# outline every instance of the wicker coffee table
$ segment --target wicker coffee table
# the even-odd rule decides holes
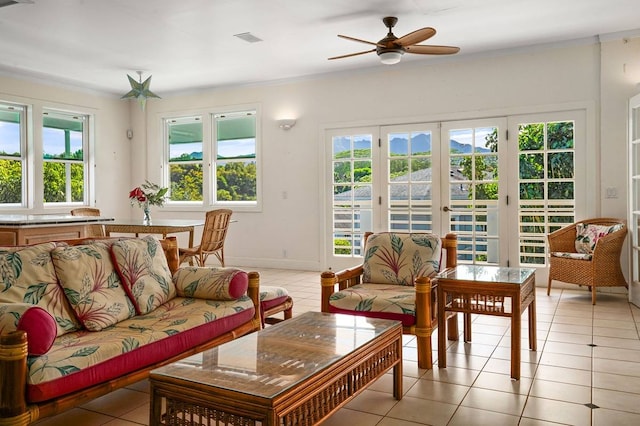
[[[388,371],[393,368],[393,396],[398,400],[402,398],[402,328],[400,322],[345,315],[309,312],[253,333],[175,363],[153,370],[150,375],[151,393],[150,425],[285,425],[311,425],[320,422]]]

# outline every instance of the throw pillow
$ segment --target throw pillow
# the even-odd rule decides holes
[[[174,275],[173,279],[179,296],[223,301],[226,300],[236,300],[245,294],[248,288],[248,274],[240,269],[225,267],[198,267],[194,266],[180,268]]]
[[[48,352],[52,346],[57,336],[57,324],[53,317],[45,310],[40,307],[26,303],[7,303],[5,304],[0,304],[0,334],[4,334],[12,331],[19,330],[26,332],[28,345],[28,355],[42,355]]]
[[[622,229],[622,224],[610,225],[599,225],[578,223],[576,226],[576,233],[575,248],[578,253],[587,254],[592,254],[599,239],[611,233]]]
[[[424,276],[433,276],[439,269],[441,250],[441,238],[435,235],[424,233],[409,233],[405,234],[389,232],[372,234],[366,241],[363,268],[363,283],[391,284],[413,286],[416,278]]]
[[[140,239],[130,239],[115,242],[111,247],[111,255],[117,271],[124,285],[125,290],[131,299],[138,314],[145,314],[152,311],[169,300],[176,296],[176,291],[164,252],[160,243],[157,239],[151,236]]]
[[[0,302],[25,303],[41,307],[52,315],[56,323],[56,332],[57,336],[80,329],[81,325],[77,320],[70,306],[58,281],[51,257],[51,252],[58,246],[62,245],[58,243],[50,242],[31,246],[17,247],[0,247]]]
[[[77,317],[87,330],[94,331],[99,331],[135,315],[134,306],[127,296],[112,262],[108,246],[98,241],[92,244],[60,247],[53,250],[52,255],[53,263],[60,283],[69,302]]]

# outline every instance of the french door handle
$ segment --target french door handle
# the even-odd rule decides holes
[[[442,209],[444,212],[456,212],[456,211],[452,209],[447,206],[442,207]]]

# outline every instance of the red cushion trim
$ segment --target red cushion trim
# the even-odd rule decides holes
[[[279,305],[285,302],[289,297],[290,296],[286,295],[284,296],[278,297],[274,299],[269,300],[260,302],[261,306],[261,311],[263,312],[266,310]]]
[[[45,310],[39,307],[35,306],[25,311],[18,321],[17,330],[21,330],[27,332],[28,346],[28,355],[42,355],[48,352],[57,337],[57,325],[55,319]]]
[[[415,316],[407,314],[390,313],[380,312],[360,311],[356,311],[341,309],[335,307],[330,305],[329,308],[329,312],[333,313],[337,313],[374,318],[394,320],[401,321],[403,326],[411,326],[415,325]]]
[[[254,315],[254,309],[246,309],[235,314],[227,316],[149,344],[104,362],[54,380],[36,385],[27,385],[27,401],[32,403],[45,401],[113,379],[142,368],[151,366],[196,346],[202,344],[239,326],[250,321]]]

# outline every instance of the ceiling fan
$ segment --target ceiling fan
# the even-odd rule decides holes
[[[389,31],[385,37],[377,42],[372,42],[343,35],[337,36],[345,39],[376,46],[374,49],[355,53],[328,58],[329,60],[345,58],[373,52],[376,52],[383,64],[395,64],[400,62],[402,56],[405,52],[417,54],[438,55],[442,55],[455,54],[460,50],[459,47],[430,45],[420,45],[418,44],[432,37],[436,34],[436,30],[430,27],[422,28],[407,34],[399,38],[392,33],[392,29],[399,20],[395,17],[386,17],[381,20]]]

